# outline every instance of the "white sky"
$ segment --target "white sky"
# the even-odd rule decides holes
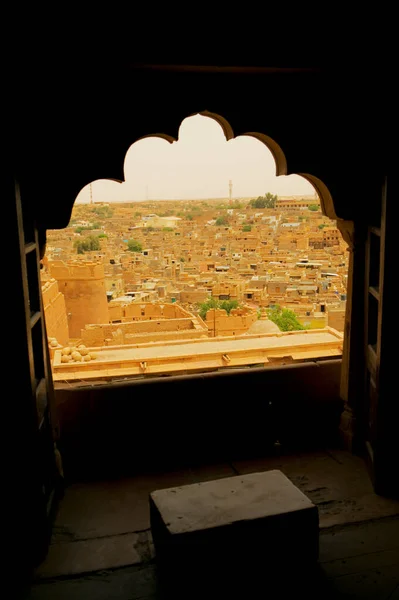
[[[252,137],[242,135],[227,142],[220,124],[210,118],[197,115],[182,120],[177,141],[171,144],[164,139],[153,137],[137,141],[130,147],[125,157],[124,170],[125,181],[121,183],[108,180],[98,180],[92,183],[92,201],[109,202],[142,201],[146,200],[228,198],[229,194],[229,179],[233,182],[232,198],[259,196],[269,192],[283,196],[298,195],[313,195],[315,191],[311,184],[298,175],[275,177],[276,168],[272,154],[264,144]],[[86,185],[77,196],[76,202],[90,202],[90,186]]]

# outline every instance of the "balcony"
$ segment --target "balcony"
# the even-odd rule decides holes
[[[277,441],[287,450],[314,448],[324,443],[335,443],[343,404],[339,397],[341,358],[262,367],[233,368],[227,365],[225,370],[207,373],[103,382],[93,385],[73,381],[56,386],[56,415],[60,430],[59,447],[63,457],[65,471],[69,479],[82,480],[130,475],[148,470],[178,468],[191,464],[222,461],[257,456],[271,451]]]
[[[399,559],[399,502],[376,496],[363,460],[339,449],[337,433],[342,404],[339,398],[340,358],[292,365],[153,379],[80,387],[70,384],[56,390],[61,449],[66,477],[66,488],[55,520],[49,553],[37,572],[25,599],[44,600],[51,598],[102,598],[155,600],[159,598],[248,597],[259,597],[258,578],[245,576],[244,589],[240,588],[238,574],[232,572],[230,581],[217,582],[205,592],[192,582],[180,597],[178,590],[167,596],[159,579],[150,528],[148,495],[152,490],[279,468],[318,506],[320,522],[320,558],[316,569],[306,581],[296,581],[293,592],[303,594],[305,598],[340,598],[350,594],[376,590],[375,598],[387,598],[396,587]],[[281,586],[273,592],[285,599],[285,586],[290,576],[281,579]]]
[[[398,502],[377,497],[374,493],[362,460],[343,451],[329,449],[296,454],[195,466],[169,472],[153,472],[120,480],[73,484],[67,488],[55,524],[52,542],[47,558],[37,571],[26,600],[46,600],[52,598],[109,598],[124,600],[151,600],[168,598],[239,597],[262,597],[272,593],[286,599],[296,593],[305,598],[343,598],[347,597],[385,599],[392,598],[399,581],[399,537]],[[173,592],[173,582],[165,589],[159,577],[151,536],[149,514],[149,493],[156,489],[267,470],[276,468],[282,470],[318,507],[320,523],[320,552],[318,564],[309,576],[303,573],[292,583],[290,570],[279,580],[276,590],[265,570],[260,578],[255,573],[249,577],[232,571],[228,581],[213,581],[211,586],[201,591],[201,582],[189,581],[182,591],[180,581]]]

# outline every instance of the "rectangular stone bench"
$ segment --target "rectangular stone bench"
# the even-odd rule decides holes
[[[150,495],[151,527],[158,564],[181,574],[194,569],[202,577],[204,573],[224,569],[229,575],[256,563],[265,573],[273,573],[276,567],[308,564],[317,562],[319,534],[318,509],[283,473],[277,470],[232,477],[201,483],[154,491]]]

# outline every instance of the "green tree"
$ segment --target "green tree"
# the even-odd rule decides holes
[[[320,224],[319,223],[318,228],[322,230],[323,229],[328,225],[326,224]]]
[[[192,221],[194,217],[193,216],[190,212],[189,214],[188,214],[185,216],[186,220]]]
[[[242,231],[245,232],[250,232],[252,229],[251,225],[247,224],[245,224],[244,226],[243,224]]]
[[[319,211],[319,207],[320,208],[318,204],[310,204],[308,207],[309,210],[312,211]]]
[[[128,241],[127,246],[128,251],[133,252],[142,252],[142,244],[139,242],[135,240],[132,239]]]
[[[238,302],[235,300],[227,300],[221,301],[217,299],[212,297],[204,302],[199,304],[198,307],[199,314],[202,319],[205,319],[207,312],[211,309],[222,309],[226,310],[227,314],[230,314],[230,311],[235,308],[238,308]]]
[[[94,235],[88,237],[90,249],[92,251],[99,251],[101,248],[100,242],[98,236],[92,236]]]
[[[279,329],[282,331],[291,331],[302,330],[306,329],[298,320],[296,315],[295,315],[294,311],[287,309],[281,308],[278,304],[275,307],[268,309],[267,314],[269,319],[278,325]]]
[[[257,199],[254,199],[250,201],[248,206],[252,207],[253,208],[275,208],[277,199],[277,195],[274,195],[269,192],[267,192],[264,197],[259,196]]]
[[[215,225],[218,226],[228,225],[229,222],[227,217],[225,216],[219,216],[216,220]]]
[[[74,243],[74,248],[76,248],[77,254],[84,254],[86,248],[86,244],[84,240],[76,240]]]
[[[90,236],[82,240],[77,240],[74,242],[74,246],[77,250],[77,254],[83,254],[88,251],[99,251],[101,248],[100,243],[98,237],[94,236]]]
[[[269,192],[268,191],[265,195],[266,203],[266,208],[275,208],[276,204],[278,198],[277,195],[274,195]]]
[[[219,301],[220,303],[219,308],[222,309],[226,310],[227,314],[229,315],[232,309],[234,309],[238,308],[238,301],[234,300],[225,300],[223,301]]]
[[[205,319],[207,313],[209,309],[215,308],[215,309],[219,307],[219,301],[212,297],[210,298],[204,302],[197,305],[199,314],[202,319]]]

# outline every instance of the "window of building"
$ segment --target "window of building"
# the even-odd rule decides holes
[[[331,261],[331,251],[321,243],[311,243],[312,227],[317,227],[322,211],[310,211],[309,219],[303,220],[303,204],[291,203],[289,217],[283,204],[266,206],[270,197],[295,196],[294,184],[298,186],[298,196],[309,196],[309,204],[320,204],[313,187],[301,177],[274,178],[275,164],[271,153],[261,141],[247,136],[238,137],[227,142],[218,123],[200,114],[182,121],[179,140],[173,146],[175,154],[182,144],[185,162],[191,150],[184,136],[191,132],[194,152],[191,176],[187,179],[184,168],[174,167],[180,175],[182,193],[177,186],[179,177],[169,178],[170,166],[166,160],[164,178],[162,163],[155,169],[151,162],[159,149],[165,150],[165,140],[147,138],[134,143],[134,153],[127,152],[125,163],[125,183],[117,184],[113,198],[109,182],[104,187],[101,181],[91,183],[91,198],[86,187],[80,192],[72,215],[90,223],[95,217],[104,233],[96,236],[90,229],[79,232],[80,247],[72,222],[64,232],[65,243],[63,267],[60,263],[49,231],[46,268],[42,270],[42,280],[61,282],[67,277],[72,291],[66,292],[64,281],[65,309],[69,314],[69,337],[91,348],[96,348],[92,371],[107,371],[106,346],[113,340],[113,352],[123,354],[124,375],[129,361],[149,364],[152,348],[156,358],[151,371],[163,375],[162,362],[154,351],[160,346],[170,375],[179,374],[180,364],[171,369],[165,348],[193,344],[189,360],[184,360],[184,372],[201,372],[200,354],[194,350],[212,337],[217,319],[218,341],[214,348],[215,357],[233,330],[229,323],[234,321],[234,335],[243,340],[252,323],[259,318],[261,308],[268,305],[271,310],[294,310],[285,286],[277,285],[272,293],[280,295],[276,305],[264,287],[255,294],[246,290],[262,277],[271,282],[277,275],[288,283],[295,275],[298,263],[315,271],[316,282],[321,276],[321,265]],[[270,165],[270,179],[278,193],[267,192],[255,186],[253,168],[249,177],[236,161],[233,182],[227,177],[224,192],[215,178],[217,158],[228,145],[238,156],[240,149],[244,150],[242,164],[252,152],[254,164],[259,164],[260,181],[266,165]],[[339,297],[346,297],[347,252],[342,244],[342,252],[333,256],[339,270],[336,284]],[[282,226],[301,222],[304,239],[308,238],[307,259],[303,258],[304,252],[296,248],[299,238],[292,238],[292,228]],[[314,311],[305,310],[307,291],[303,289],[294,312],[300,323],[303,316],[312,317]],[[120,269],[121,280],[110,285],[115,291],[112,299],[105,293],[105,277],[116,273],[110,266]],[[157,184],[159,201],[147,201],[145,190],[152,173],[157,173],[151,184],[154,195]],[[195,133],[209,126],[208,146],[202,134],[200,153]],[[339,356],[342,343],[342,332],[330,341]],[[240,235],[245,220],[252,225],[250,238]],[[53,363],[54,375],[62,371],[65,378],[66,366]],[[244,197],[234,197],[235,185],[247,191]],[[319,304],[325,291],[320,285],[316,294]],[[224,161],[219,164],[218,177],[223,180]],[[248,353],[248,366],[260,361]],[[227,353],[231,359],[229,366],[234,366],[234,348]],[[273,250],[267,251],[265,238],[270,239]],[[206,286],[201,280],[205,271],[209,277]],[[138,165],[138,147],[144,151]],[[84,378],[87,382],[89,369],[86,363]],[[205,178],[206,164],[213,167]],[[139,349],[148,357],[141,362]],[[299,273],[305,281],[312,274]],[[60,334],[54,330],[48,334],[56,338]],[[203,259],[206,255],[213,258],[210,263]],[[259,217],[262,212],[273,221]],[[129,172],[135,173],[134,180],[129,178]],[[137,291],[128,293],[133,284]],[[209,310],[214,320],[206,318]],[[205,163],[196,170],[201,159]],[[273,253],[277,260],[269,261]],[[241,309],[230,314],[233,308]]]

